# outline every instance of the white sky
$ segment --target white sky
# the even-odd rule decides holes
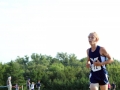
[[[0,0],[0,62],[8,62],[17,58],[17,56],[23,57],[26,55],[30,55],[33,53],[43,54],[50,55],[54,57],[56,56],[57,52],[66,52],[69,54],[73,53],[80,59],[84,57],[86,57],[86,49],[89,48],[88,37],[87,39],[88,34],[92,31],[96,31],[98,34],[100,38],[100,40],[98,44],[104,46],[110,53],[114,58],[119,59],[120,59],[119,50],[120,52],[120,45],[119,41],[120,35],[119,31],[120,29],[120,0]]]

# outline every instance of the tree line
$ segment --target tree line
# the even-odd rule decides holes
[[[23,57],[19,57],[19,56],[14,60],[12,60],[9,62],[3,64],[1,61],[0,66],[0,86],[4,86],[6,85],[7,77],[10,76],[12,77],[12,85],[14,85],[17,83],[24,86],[24,90],[26,89],[26,81],[29,77],[30,79],[30,80],[36,83],[39,79],[41,82],[41,90],[89,90],[89,75],[90,69],[86,68],[86,61],[87,61],[86,57],[81,59],[78,59],[76,55],[75,57],[75,54],[69,54],[61,52],[62,53],[58,52],[60,53],[57,53],[56,57],[48,56],[50,55],[45,55],[34,53],[29,57],[27,55]],[[109,77],[110,83],[115,82],[117,89],[118,90],[120,89],[120,67],[120,63],[118,60],[114,59],[114,62],[111,64],[107,65],[107,69],[109,73]]]

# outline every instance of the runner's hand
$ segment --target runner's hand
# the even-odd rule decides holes
[[[102,66],[102,63],[98,60],[92,63],[96,66]]]

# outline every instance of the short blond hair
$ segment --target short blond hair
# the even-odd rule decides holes
[[[99,41],[99,37],[97,33],[95,32],[91,32],[89,35],[91,34],[95,36],[97,40],[98,41]]]

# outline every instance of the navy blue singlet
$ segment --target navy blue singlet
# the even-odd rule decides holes
[[[90,47],[89,52],[88,54],[90,59],[91,67],[91,71],[89,76],[90,82],[91,83],[99,83],[99,85],[104,85],[108,83],[109,82],[108,79],[108,73],[106,69],[106,66],[105,65],[101,66],[95,66],[94,67],[93,62],[96,62],[96,60],[100,60],[98,61],[103,62],[107,59],[105,58],[107,57],[100,55],[100,46],[97,46],[95,51],[93,52],[92,52]]]

